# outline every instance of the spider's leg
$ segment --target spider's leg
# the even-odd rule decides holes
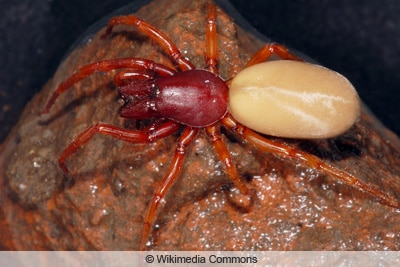
[[[178,177],[182,169],[182,168],[187,146],[193,141],[199,129],[197,128],[186,127],[184,131],[178,141],[177,147],[169,169],[167,173],[161,182],[158,186],[155,192],[145,215],[143,227],[140,241],[139,250],[146,250],[146,244],[149,238],[151,227],[155,220],[157,213],[158,208],[161,201],[163,199],[170,188],[174,183]]]
[[[131,130],[126,129],[117,127],[109,124],[98,123],[90,127],[86,130],[78,135],[59,156],[59,164],[64,173],[67,175],[69,174],[69,170],[66,165],[66,160],[93,137],[96,134],[100,134],[105,135],[112,136],[118,139],[134,143],[150,143],[159,138],[163,138],[176,132],[179,128],[180,124],[172,121],[168,121],[155,127],[153,126],[147,130],[143,131]]]
[[[111,18],[105,33],[104,32],[103,37],[110,35],[114,26],[119,25],[127,25],[136,27],[139,31],[148,36],[155,41],[168,53],[171,58],[179,67],[183,71],[193,69],[196,67],[189,61],[183,57],[179,50],[173,42],[163,33],[155,27],[148,23],[132,15],[128,15],[126,16],[120,16]]]
[[[207,69],[211,72],[218,74],[218,71],[216,66],[218,61],[217,58],[217,43],[216,20],[217,16],[216,9],[216,5],[211,3],[207,5],[207,16],[206,39],[206,59]]]
[[[248,62],[246,66],[248,67],[249,66],[257,64],[265,61],[269,58],[274,54],[278,55],[281,58],[286,60],[305,61],[292,53],[284,46],[279,44],[273,43],[269,43],[262,48],[256,53],[254,55]]]
[[[249,143],[253,145],[262,151],[288,158],[294,158],[300,160],[307,165],[311,167],[324,172],[334,177],[344,183],[365,192],[378,199],[383,204],[400,209],[400,202],[385,193],[380,191],[361,181],[356,177],[349,173],[339,169],[323,161],[315,156],[279,143],[267,139],[247,128],[238,123],[228,114],[222,120],[223,125],[240,136]]]
[[[229,152],[221,138],[219,134],[219,130],[215,124],[206,127],[206,131],[211,140],[212,145],[213,145],[217,155],[226,168],[226,172],[229,177],[234,184],[237,189],[243,194],[248,194],[249,191],[246,185],[240,180],[239,176],[230,156]]]
[[[135,80],[135,81],[140,80],[151,80],[156,78],[156,76],[155,72],[151,71],[144,70],[130,69],[126,69],[128,70],[123,70],[118,73],[114,76],[114,84],[119,87],[120,87],[124,86],[128,84],[132,81]]]
[[[172,69],[160,64],[158,64],[150,60],[138,58],[122,58],[120,59],[115,59],[102,61],[95,63],[89,64],[82,67],[73,74],[70,77],[60,84],[52,94],[45,107],[39,114],[44,114],[48,113],[50,109],[58,97],[73,85],[78,82],[92,74],[96,72],[107,72],[112,70],[128,68],[133,68],[143,70],[148,70],[153,71],[161,76],[173,76],[176,72]]]

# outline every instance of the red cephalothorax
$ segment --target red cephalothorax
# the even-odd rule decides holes
[[[159,77],[155,76],[144,80],[137,79],[123,86],[119,87],[119,91],[125,102],[125,106],[121,109],[121,116],[134,119],[153,118],[167,118],[186,125],[196,127],[204,127],[213,124],[222,118],[227,113],[228,91],[229,89],[225,82],[218,76],[208,71],[195,69],[175,74],[171,76]]]
[[[334,167],[317,157],[300,150],[294,149],[280,142],[270,140],[261,134],[273,135],[292,138],[328,138],[339,134],[350,127],[359,114],[359,101],[354,89],[344,77],[332,71],[303,62],[283,46],[276,44],[268,44],[252,57],[247,66],[252,68],[249,74],[240,73],[227,83],[218,76],[217,59],[216,6],[211,4],[207,6],[206,45],[206,70],[199,70],[188,60],[183,57],[174,43],[163,33],[151,25],[134,16],[123,16],[111,18],[104,37],[108,36],[115,25],[131,25],[159,44],[170,57],[172,62],[177,66],[176,70],[143,58],[125,58],[106,60],[84,66],[58,86],[48,101],[42,113],[47,113],[60,95],[76,83],[94,73],[121,70],[115,76],[114,81],[125,104],[119,114],[123,117],[136,119],[155,118],[155,123],[145,130],[133,130],[102,123],[97,123],[78,135],[60,155],[59,164],[65,175],[70,174],[65,161],[96,134],[103,134],[134,143],[149,143],[177,132],[183,128],[169,169],[155,191],[145,215],[139,247],[142,251],[146,249],[160,202],[177,179],[183,166],[187,146],[194,140],[198,131],[204,128],[210,139],[216,153],[225,167],[226,173],[240,193],[252,197],[251,192],[240,177],[231,159],[230,154],[220,135],[220,127],[235,134],[259,150],[286,158],[294,158],[306,165],[328,174],[342,182],[372,195],[385,205],[400,208],[400,203],[388,195],[364,183],[352,174]],[[314,130],[319,115],[328,125],[322,133]],[[275,53],[284,60],[278,64],[262,63]],[[267,115],[275,114],[281,123],[273,125],[271,121],[261,120]],[[296,127],[290,131],[285,131],[288,124],[304,121],[301,125],[311,125],[304,128]],[[271,110],[275,104],[287,111],[287,115]],[[294,76],[282,73],[296,68]],[[308,77],[321,77],[325,78],[308,81]],[[263,103],[270,99],[274,99],[268,106]],[[319,90],[327,85],[327,91]],[[332,86],[336,88],[333,92],[328,87]],[[287,64],[295,60],[298,64]],[[269,120],[277,120],[273,116]],[[320,115],[322,109],[326,110]]]

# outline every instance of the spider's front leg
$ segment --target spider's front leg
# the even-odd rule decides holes
[[[47,102],[44,109],[39,113],[42,115],[48,113],[58,97],[70,88],[75,84],[80,81],[96,72],[107,72],[113,70],[130,68],[128,69],[137,69],[142,71],[151,71],[161,76],[171,76],[175,74],[175,70],[169,68],[163,65],[154,62],[150,60],[138,58],[121,58],[117,59],[106,60],[94,63],[89,64],[82,67],[78,70],[72,75],[58,86],[51,96]],[[118,82],[122,80],[118,75],[115,80]]]
[[[90,140],[95,134],[99,134],[111,136],[116,138],[122,140],[133,143],[148,143],[152,142],[157,139],[166,137],[176,132],[179,128],[180,124],[172,121],[168,121],[154,128],[152,127],[144,131],[130,130],[103,123],[98,123],[90,127],[86,130],[77,136],[59,156],[59,164],[61,168],[66,175],[69,175],[69,170],[66,164],[66,160],[76,152],[80,148]]]
[[[139,31],[148,36],[155,41],[168,53],[171,58],[179,67],[183,71],[195,69],[195,66],[188,60],[184,58],[175,44],[166,35],[156,28],[150,24],[135,16],[131,15],[121,16],[111,18],[105,33],[103,34],[102,39],[110,35],[114,27],[118,25],[127,25],[131,26],[136,27]]]

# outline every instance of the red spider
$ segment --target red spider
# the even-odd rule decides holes
[[[124,58],[101,61],[84,66],[62,83],[55,90],[41,114],[47,113],[60,95],[73,85],[88,76],[96,72],[105,72],[118,69],[126,69],[115,75],[114,81],[125,103],[120,113],[122,117],[133,119],[156,118],[155,122],[146,130],[142,131],[125,129],[102,123],[97,123],[78,135],[61,154],[59,158],[59,164],[66,176],[69,172],[65,161],[96,134],[103,134],[134,143],[149,143],[172,134],[185,127],[177,143],[177,147],[170,167],[154,194],[145,215],[139,248],[145,250],[160,202],[165,196],[178,177],[182,168],[187,147],[195,138],[200,129],[205,128],[217,155],[226,168],[226,172],[236,188],[244,195],[250,195],[248,187],[240,178],[236,169],[231,160],[230,154],[220,136],[220,125],[232,132],[262,151],[288,158],[295,158],[309,166],[333,176],[344,183],[350,185],[375,197],[385,205],[400,208],[400,203],[384,193],[377,190],[362,182],[351,174],[336,168],[326,163],[315,156],[270,140],[239,123],[228,110],[229,83],[218,76],[217,59],[216,6],[211,4],[207,6],[206,51],[207,70],[196,69],[192,63],[183,57],[177,47],[165,34],[146,22],[132,15],[115,17],[110,20],[105,36],[110,34],[115,25],[128,25],[133,26],[159,44],[168,54],[179,70],[178,71],[146,59],[138,58]],[[274,53],[283,59],[289,60],[302,61],[283,46],[276,44],[268,44],[249,60],[248,66],[263,62],[269,58]]]

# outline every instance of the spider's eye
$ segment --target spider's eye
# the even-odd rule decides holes
[[[118,102],[123,104],[130,103],[134,102],[136,98],[135,96],[131,95],[121,94],[119,99]]]

